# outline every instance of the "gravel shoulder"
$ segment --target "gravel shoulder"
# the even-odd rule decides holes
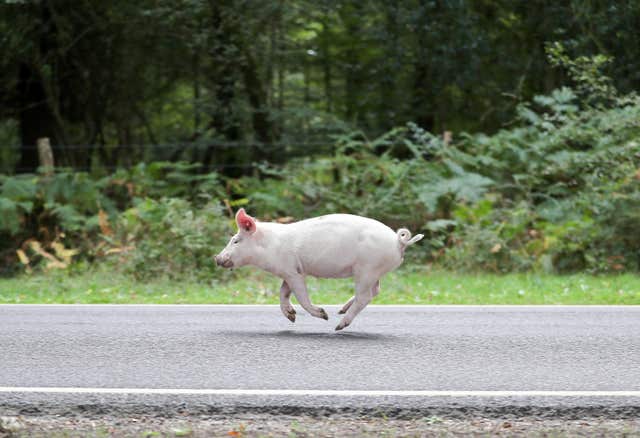
[[[181,436],[198,437],[267,437],[271,436],[308,437],[376,437],[380,436],[397,437],[432,436],[541,436],[585,437],[590,436],[640,436],[640,419],[617,419],[589,418],[577,420],[548,419],[536,417],[513,418],[509,416],[502,418],[473,417],[464,419],[443,418],[435,416],[406,420],[369,417],[325,417],[250,414],[227,416],[179,416],[167,418],[151,416],[78,416],[74,415],[60,416],[5,416],[0,419],[0,437],[6,438],[23,437],[82,437],[86,436],[149,437],[162,436],[177,437]]]

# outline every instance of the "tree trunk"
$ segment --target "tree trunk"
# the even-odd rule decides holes
[[[433,96],[430,92],[432,86],[430,67],[424,62],[419,62],[416,66],[414,79],[412,103],[414,117],[417,124],[428,131],[433,132],[435,125],[435,117],[433,107]]]
[[[192,61],[193,87],[194,105],[194,132],[198,132],[200,128],[201,121],[200,100],[201,95],[200,72],[200,52],[197,47],[194,51]]]
[[[345,64],[346,68],[345,77],[345,117],[347,121],[356,124],[361,116],[360,111],[361,86],[363,81],[362,74],[362,68],[360,60],[360,55],[361,51],[359,42],[361,41],[360,7],[359,3],[353,3],[353,11],[346,17],[347,25],[347,34],[351,36],[348,49],[346,51],[346,60]]]
[[[34,172],[39,164],[37,146],[37,139],[45,137],[49,138],[54,147],[59,143],[58,129],[55,116],[50,106],[45,85],[39,72],[31,63],[21,62],[19,70],[18,93],[20,105],[19,118],[19,128],[22,148],[20,161],[18,165],[18,170],[24,172]],[[46,2],[41,2],[38,12],[41,23],[38,45],[41,59],[47,59],[56,46],[55,37],[56,30],[51,18],[51,12]]]
[[[320,49],[321,53],[323,72],[323,77],[325,100],[325,109],[327,113],[331,113],[333,109],[332,75],[332,61],[330,53],[330,41],[331,37],[328,24],[326,22],[322,22],[322,32],[320,40],[321,45]]]
[[[381,131],[385,132],[396,126],[400,109],[397,101],[396,82],[396,76],[401,70],[399,56],[400,52],[398,39],[399,35],[398,24],[398,2],[395,0],[387,2],[385,17],[386,34],[390,36],[385,43],[385,50],[386,54],[383,69],[383,73],[380,82],[380,100],[378,110],[378,126]]]
[[[284,125],[283,121],[284,101],[284,92],[285,60],[284,52],[286,51],[284,40],[286,34],[285,23],[283,16],[283,1],[280,1],[276,20],[275,45],[275,49],[274,58],[277,70],[277,100],[273,99],[268,101],[269,106],[274,107],[278,109],[278,116],[275,121],[272,121],[273,127],[272,126],[274,140],[281,137]],[[271,83],[273,93],[275,94],[275,89]]]
[[[245,52],[245,61],[243,64],[242,69],[246,90],[248,94],[249,102],[252,108],[252,122],[256,139],[260,144],[260,148],[254,153],[254,159],[261,160],[268,158],[272,160],[274,157],[269,155],[270,151],[268,150],[274,140],[273,124],[270,117],[265,87],[259,75],[258,68],[254,55],[248,48]]]
[[[435,111],[434,103],[435,97],[433,69],[431,63],[433,44],[427,31],[432,21],[437,19],[435,16],[438,11],[439,3],[436,2],[433,8],[423,8],[417,21],[416,44],[416,58],[414,62],[414,70],[412,100],[411,104],[415,122],[424,129],[433,132],[435,127]]]
[[[214,67],[212,74],[213,93],[215,97],[215,105],[208,128],[213,128],[218,136],[222,137],[228,142],[236,142],[241,138],[240,131],[233,107],[234,99],[236,95],[235,83],[238,75],[238,66],[242,61],[240,57],[229,57],[228,48],[233,47],[235,53],[239,45],[237,39],[237,31],[234,27],[234,23],[230,22],[231,18],[225,13],[232,7],[230,2],[220,2],[216,0],[210,0],[211,24],[214,31],[215,38],[211,52],[212,63]],[[219,144],[212,144],[206,150],[202,162],[204,170],[208,168],[213,164],[222,165],[240,161],[238,155],[239,151],[235,148],[230,150],[221,148]],[[239,177],[239,173],[225,170],[226,175]]]
[[[19,126],[21,142],[21,159],[18,165],[18,171],[25,172],[35,172],[39,164],[37,142],[38,138],[48,137],[55,146],[57,142],[55,119],[48,105],[45,91],[40,79],[30,66],[22,64],[20,68],[20,74],[18,87],[21,105],[21,110],[19,114]]]

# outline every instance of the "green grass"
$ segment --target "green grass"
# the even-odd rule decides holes
[[[377,304],[640,304],[640,277],[631,274],[600,276],[581,274],[562,276],[542,274],[465,274],[442,271],[429,271],[408,267],[390,274],[382,279],[380,295],[373,300]],[[0,279],[0,303],[98,303],[223,304],[276,304],[279,300],[280,279],[250,268],[235,270],[235,279],[224,282],[213,281],[209,284],[161,279],[142,283],[122,274],[102,269],[73,274],[65,272],[25,275],[11,279]],[[348,279],[334,280],[320,280],[309,277],[308,286],[312,300],[319,304],[342,304],[353,294],[352,281]]]

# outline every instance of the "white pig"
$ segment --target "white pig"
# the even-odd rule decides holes
[[[217,264],[226,268],[254,265],[283,279],[280,291],[280,306],[283,314],[294,323],[296,313],[290,301],[290,296],[293,292],[301,306],[313,316],[328,320],[327,314],[323,309],[312,304],[309,298],[305,282],[306,275],[324,278],[336,278],[355,277],[355,295],[344,305],[339,313],[346,315],[334,330],[341,330],[348,326],[359,312],[379,293],[381,277],[399,266],[402,262],[406,247],[422,239],[423,235],[419,234],[412,238],[409,230],[402,228],[395,232],[387,226],[373,219],[349,214],[331,214],[288,224],[255,221],[241,208],[236,215],[236,221],[239,231],[215,258]]]

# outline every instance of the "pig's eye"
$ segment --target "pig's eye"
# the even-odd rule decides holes
[[[239,243],[239,239],[234,239],[232,243],[234,244],[238,244]]]

